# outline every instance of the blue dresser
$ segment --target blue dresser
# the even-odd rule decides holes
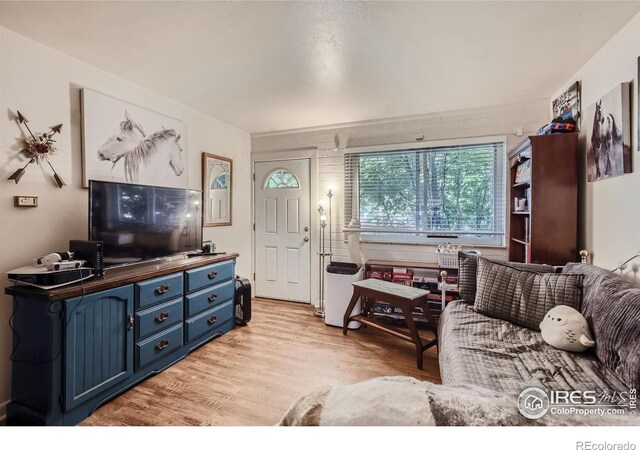
[[[72,425],[81,421],[103,404],[136,384],[174,364],[196,348],[235,328],[234,290],[235,262],[236,254],[213,257],[201,257],[109,270],[105,278],[49,291],[13,286],[5,290],[14,300],[13,329],[12,398],[7,408],[7,424],[12,425]]]

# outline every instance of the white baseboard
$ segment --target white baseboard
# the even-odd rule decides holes
[[[0,422],[2,422],[6,420],[6,408],[10,401],[7,401],[3,403],[0,403]]]

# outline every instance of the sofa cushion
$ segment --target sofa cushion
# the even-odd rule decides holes
[[[477,290],[475,308],[477,312],[535,330],[540,331],[540,324],[549,310],[561,304],[579,310],[582,291],[582,276],[550,273],[541,274],[522,270],[480,258],[478,263],[477,282]]]
[[[458,253],[459,263],[459,292],[462,299],[471,304],[475,302],[477,286],[477,280],[478,256],[460,252]],[[534,264],[528,264],[513,262],[502,262],[502,264],[536,273],[551,273],[555,272],[555,267],[550,265]],[[490,260],[490,258],[484,258]]]
[[[571,353],[556,349],[545,343],[540,333],[502,320],[488,317],[474,311],[472,306],[462,301],[452,301],[443,312],[438,326],[439,358],[440,371],[443,384],[468,383],[507,393],[519,393],[526,388],[535,386],[555,390],[587,390],[606,391],[610,393],[625,391],[629,389],[616,374],[598,360],[592,351],[581,353]]]
[[[629,387],[640,388],[640,288],[622,277],[607,270],[591,265],[576,263],[568,263],[562,273],[573,274],[580,274],[584,276],[584,287],[582,307],[581,312],[586,319],[593,333],[596,344],[596,355],[601,362],[620,376]]]

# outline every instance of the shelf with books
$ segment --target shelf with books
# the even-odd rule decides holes
[[[398,262],[393,261],[371,260],[365,264],[365,278],[374,278],[406,285],[429,291],[428,298],[430,308],[433,314],[437,316],[442,311],[443,287],[444,291],[445,304],[459,298],[458,283],[458,269],[452,268],[441,268],[437,264],[429,263]],[[387,315],[392,318],[401,318],[401,311],[391,311],[392,306],[381,302],[373,302],[371,310],[376,316],[383,316]],[[442,269],[447,271],[447,278],[443,280],[441,275]],[[414,312],[414,319],[419,320],[420,312]]]

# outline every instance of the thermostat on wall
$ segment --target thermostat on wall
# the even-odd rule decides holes
[[[37,207],[38,203],[38,197],[36,196],[14,196],[14,206],[17,207]]]

